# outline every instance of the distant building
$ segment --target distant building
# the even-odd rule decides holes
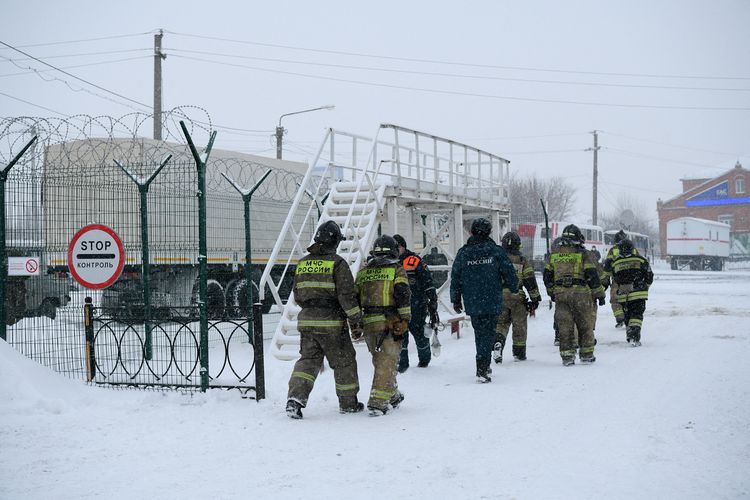
[[[750,191],[748,185],[750,181],[750,172],[738,162],[735,167],[714,178],[690,179],[681,179],[683,186],[683,193],[667,201],[657,200],[657,207],[659,221],[660,247],[662,256],[666,254],[666,226],[668,221],[680,217],[687,216],[722,222],[730,225],[730,237],[732,241],[731,254],[750,256]]]

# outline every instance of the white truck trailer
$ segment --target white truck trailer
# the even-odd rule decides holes
[[[730,226],[720,222],[690,217],[680,217],[667,222],[667,258],[672,270],[688,268],[692,270],[723,270],[724,260],[730,256]]]

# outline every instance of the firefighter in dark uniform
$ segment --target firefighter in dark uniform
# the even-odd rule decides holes
[[[617,285],[617,299],[623,308],[624,320],[626,327],[626,339],[633,346],[640,346],[641,330],[649,287],[653,282],[653,273],[647,260],[636,252],[630,240],[624,239],[617,244],[618,251],[612,260],[607,260],[605,270],[612,275],[614,281]]]
[[[434,328],[439,322],[439,317],[437,311],[438,302],[435,288],[433,284],[432,273],[419,255],[407,249],[406,241],[400,234],[392,236],[398,245],[399,259],[407,274],[411,292],[411,319],[409,323],[409,330],[414,338],[417,347],[418,361],[418,367],[427,367],[431,359],[431,353],[429,340],[424,333],[425,320],[428,312],[430,317],[430,327]],[[409,366],[409,357],[408,353],[409,335],[404,335],[398,367],[399,374],[405,372]]]
[[[491,355],[495,341],[495,327],[503,306],[503,286],[506,284],[511,294],[518,294],[518,279],[514,268],[505,251],[490,238],[492,227],[490,221],[484,218],[478,218],[473,221],[471,227],[471,235],[466,244],[459,249],[454,260],[451,273],[450,295],[454,310],[459,313],[465,309],[471,320],[475,335],[476,357],[476,374],[478,382],[491,382],[490,371]]]
[[[576,350],[574,325],[578,332],[579,355],[581,362],[590,363],[595,361],[594,351],[595,339],[593,332],[591,307],[594,307],[592,296],[597,299],[599,306],[604,304],[604,292],[597,269],[597,264],[590,252],[582,246],[583,237],[579,228],[572,224],[564,228],[560,248],[551,253],[543,272],[543,278],[547,293],[555,303],[555,311],[554,320],[559,329],[560,343],[559,347],[562,361],[565,366],[574,365]]]
[[[288,417],[302,419],[301,409],[305,407],[317,376],[322,367],[324,356],[333,370],[340,411],[344,413],[362,412],[364,405],[357,400],[359,387],[355,352],[347,325],[347,318],[351,329],[352,338],[362,337],[362,314],[356,295],[353,278],[348,263],[336,253],[338,245],[343,239],[339,226],[334,221],[327,221],[320,226],[314,235],[314,243],[307,249],[309,254],[300,259],[296,270],[293,287],[294,299],[301,308],[297,319],[300,336],[300,358],[295,364],[289,383],[288,398],[286,409]]]
[[[502,363],[502,355],[508,333],[512,325],[513,344],[512,348],[514,359],[521,361],[526,360],[527,320],[527,316],[535,311],[538,307],[541,299],[533,268],[521,253],[521,241],[519,235],[512,231],[505,234],[501,240],[501,246],[506,252],[515,270],[519,285],[518,293],[512,294],[506,282],[503,286],[503,308],[496,326],[496,336],[493,351],[493,358],[496,363]],[[529,301],[522,289],[521,285],[527,289]]]
[[[627,236],[623,230],[619,230],[614,237],[614,245],[609,249],[603,265],[604,271],[602,277],[602,283],[605,288],[610,285],[610,305],[616,321],[615,328],[621,327],[625,324],[623,306],[617,301],[618,285],[611,278],[611,274],[607,269],[611,269],[612,261],[618,256],[619,252],[618,245],[620,241],[627,239]]]
[[[397,244],[392,237],[384,235],[377,238],[366,265],[356,274],[355,286],[363,312],[364,336],[368,349],[372,355],[374,370],[372,386],[367,406],[370,416],[381,416],[401,403],[404,397],[397,387],[397,365],[404,336],[407,332],[411,311],[411,295],[407,275],[399,261]]]

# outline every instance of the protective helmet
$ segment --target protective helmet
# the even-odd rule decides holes
[[[634,251],[634,247],[632,241],[626,238],[622,240],[617,244],[621,256],[627,257],[633,255]]]
[[[487,237],[491,234],[492,230],[492,225],[490,221],[484,218],[478,218],[473,220],[471,227],[471,234],[475,236]]]
[[[626,234],[622,229],[615,234],[614,239],[614,243],[617,244],[622,241],[628,238]]]
[[[583,235],[580,229],[574,224],[570,224],[563,229],[562,238],[572,244],[582,244],[585,240]]]
[[[398,258],[398,245],[396,241],[393,237],[386,235],[382,235],[375,240],[371,254],[375,256],[386,256],[394,258]]]
[[[396,235],[393,235],[393,239],[396,241],[397,245],[402,247],[407,248],[406,239],[405,241],[404,237],[398,234],[394,234]]]
[[[344,238],[337,223],[329,220],[319,226],[314,236],[314,242],[329,246],[337,246]]]
[[[515,231],[511,231],[502,236],[501,242],[501,246],[507,251],[512,253],[516,253],[520,250],[521,246],[521,241],[519,236]]]

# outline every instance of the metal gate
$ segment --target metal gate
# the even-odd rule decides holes
[[[258,270],[253,268],[251,237],[251,196],[268,177],[276,186],[289,183],[285,173],[262,165],[223,161],[213,164],[207,179],[207,166],[216,134],[178,111],[167,114],[166,121],[179,122],[180,133],[167,134],[167,141],[151,141],[137,138],[137,126],[145,122],[145,117],[116,120],[81,118],[54,121],[26,118],[0,119],[0,207],[3,223],[0,228],[0,336],[22,353],[66,375],[99,384],[192,389],[235,388],[258,399],[264,398],[263,339]],[[112,286],[100,290],[83,288],[68,275],[68,243],[80,228],[93,222],[112,228],[124,243],[125,257],[124,272]],[[208,137],[207,146],[200,152],[193,142],[192,135]],[[269,205],[279,197],[265,192]],[[93,138],[94,130],[106,132]]]

